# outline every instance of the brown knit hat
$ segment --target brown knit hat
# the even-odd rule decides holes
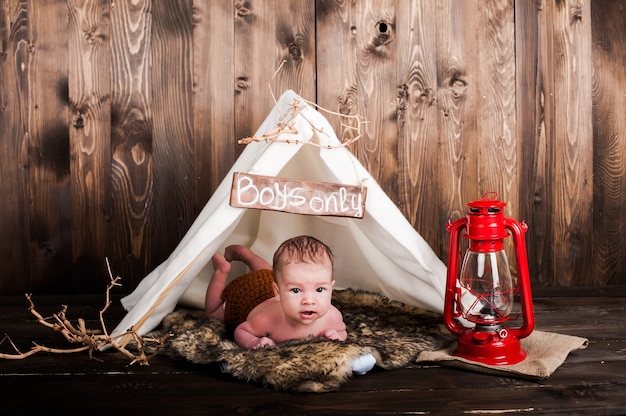
[[[222,294],[222,298],[225,302],[225,311],[224,322],[227,328],[233,329],[238,325],[246,320],[252,309],[264,301],[275,296],[273,285],[274,279],[272,270],[266,269],[250,272],[237,278],[227,285]]]

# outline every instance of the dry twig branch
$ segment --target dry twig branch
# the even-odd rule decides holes
[[[77,318],[77,325],[73,324],[67,317],[68,305],[63,305],[60,311],[47,318],[43,317],[36,309],[30,293],[25,295],[29,303],[29,310],[39,323],[63,335],[68,342],[75,344],[83,344],[79,348],[67,349],[52,348],[34,343],[33,347],[28,352],[21,352],[9,336],[5,335],[0,344],[7,342],[16,353],[0,353],[0,359],[23,359],[39,352],[43,352],[63,354],[89,351],[90,359],[94,358],[93,353],[106,346],[110,346],[132,360],[131,365],[137,363],[141,365],[149,365],[148,360],[159,352],[159,348],[169,336],[168,334],[159,339],[151,337],[142,337],[131,328],[126,332],[114,338],[109,335],[104,318],[104,314],[111,305],[110,292],[115,286],[119,286],[120,277],[113,277],[107,258],[107,268],[110,278],[110,282],[106,290],[106,299],[104,307],[99,311],[100,329],[96,330],[91,330],[86,327],[85,319]],[[129,334],[135,339],[136,353],[120,345],[117,340]],[[157,347],[152,354],[147,354],[145,346],[149,344]]]
[[[253,142],[268,141],[296,144],[301,143],[329,149],[343,147],[347,147],[361,138],[363,134],[363,125],[369,122],[365,118],[358,114],[354,115],[349,115],[343,114],[329,110],[309,100],[303,99],[306,103],[315,107],[319,110],[329,114],[334,115],[351,122],[352,124],[341,122],[341,126],[346,129],[356,131],[356,136],[338,145],[332,146],[309,141],[303,143],[299,140],[280,138],[287,134],[297,134],[298,132],[294,125],[296,117],[300,112],[300,103],[297,99],[293,101],[289,115],[281,114],[280,121],[276,127],[260,136],[254,136],[243,138],[238,140],[238,144],[248,144]],[[283,60],[273,75],[271,79],[267,81],[270,94],[275,104],[277,103],[271,84],[278,73],[287,61]],[[316,131],[327,136],[327,133],[323,131],[316,126],[309,120],[304,117],[308,124]]]

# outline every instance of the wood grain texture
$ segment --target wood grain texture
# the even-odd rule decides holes
[[[398,108],[397,112],[398,146],[398,167],[399,207],[411,223],[419,225],[418,232],[439,252],[449,241],[442,232],[442,220],[433,221],[433,215],[437,215],[442,202],[440,195],[441,184],[439,180],[445,174],[440,170],[444,167],[437,163],[440,145],[438,124],[437,45],[436,26],[428,23],[436,21],[436,12],[435,3],[431,1],[397,1],[396,31],[407,35],[397,37],[398,49]]]
[[[2,410],[9,415],[66,414],[110,414],[122,408],[137,415],[219,415],[241,414],[270,415],[347,416],[374,414],[415,415],[516,415],[551,416],[622,415],[626,413],[626,403],[622,397],[626,386],[626,359],[623,350],[626,345],[626,332],[622,330],[626,317],[626,287],[612,288],[583,288],[575,295],[567,288],[546,288],[535,303],[537,329],[587,338],[589,342],[587,349],[572,351],[561,366],[547,379],[537,381],[431,365],[418,365],[392,370],[375,369],[362,376],[354,377],[337,391],[321,394],[295,394],[239,381],[221,372],[218,365],[196,364],[159,355],[151,358],[149,366],[128,366],[128,358],[112,351],[94,353],[102,360],[89,359],[87,352],[72,354],[36,354],[24,360],[2,360]],[[23,296],[0,297],[0,333],[7,333],[21,349],[27,350],[34,340],[42,345],[68,348],[67,342],[57,334],[34,321],[26,309]],[[69,317],[84,317],[88,328],[98,327],[97,312],[102,300],[100,296],[59,296],[35,296],[37,308],[47,313],[58,312],[60,304],[69,304]],[[119,322],[125,311],[116,301],[106,313],[108,323]],[[72,391],[72,400],[65,400],[68,391]],[[23,399],[26,390],[31,400]],[[105,394],[104,388],[115,395]]]
[[[153,135],[152,150],[153,159],[152,170],[154,197],[154,212],[147,229],[147,254],[151,257],[147,260],[153,264],[166,260],[195,219],[193,191],[194,160],[192,95],[193,91],[192,30],[192,0],[177,0],[173,1],[152,3],[152,41],[150,45],[151,67],[149,80]]]
[[[476,116],[477,138],[476,145],[478,151],[476,181],[478,185],[478,192],[473,199],[480,199],[486,192],[496,192],[499,200],[507,202],[504,212],[505,216],[515,219],[519,218],[518,172],[519,164],[516,127],[515,40],[514,0],[499,0],[486,3],[484,7],[478,9],[477,24],[476,39],[477,62],[473,70],[476,81]],[[512,240],[505,239],[505,248],[510,264],[516,264]]]
[[[277,96],[288,88],[338,114],[324,113],[342,140],[354,139],[358,133],[342,124],[350,121],[344,115],[362,114],[367,120],[361,138],[349,147],[441,259],[446,259],[449,239],[444,223],[466,214],[466,203],[494,189],[508,205],[506,215],[529,223],[526,239],[533,286],[572,286],[626,283],[626,260],[623,241],[626,219],[625,71],[624,3],[605,0],[496,0],[485,2],[458,0],[308,0],[284,2],[265,0],[221,1],[4,0],[0,5],[0,228],[8,237],[0,243],[0,292],[49,291],[101,291],[103,258],[108,257],[129,291],[171,252],[244,147],[235,141],[253,134],[275,104],[269,86]]]
[[[318,50],[331,51],[340,45],[341,51],[319,56],[318,77],[328,81],[320,91],[319,105],[346,115],[359,115],[367,120],[361,138],[351,146],[351,150],[379,183],[393,201],[398,202],[398,173],[397,116],[397,58],[395,1],[368,0],[359,2],[329,1],[318,1],[317,6],[321,12],[318,18]],[[357,137],[353,130],[346,133],[337,119],[333,127],[343,141]],[[341,79],[336,79],[340,71]]]
[[[479,151],[477,163],[478,170],[476,179],[479,185],[479,197],[486,192],[496,191],[502,201],[512,201],[505,209],[505,215],[518,219],[519,210],[517,189],[518,177],[518,167],[515,106],[516,101],[515,78],[515,37],[514,2],[510,0],[489,1],[480,10],[476,26],[482,29],[476,31],[477,55],[478,61],[473,69],[477,85],[477,144]]]
[[[39,1],[28,2],[29,30],[29,59],[22,73],[29,79],[27,110],[28,123],[29,187],[30,253],[32,287],[41,291],[60,292],[72,292],[72,235],[69,130],[67,122],[69,118],[68,91],[68,21],[67,4],[65,0]]]
[[[81,292],[94,292],[105,287],[108,282],[105,263],[108,232],[106,212],[110,211],[110,130],[111,126],[109,57],[110,53],[109,6],[106,0],[94,1],[68,1],[69,21],[69,56],[68,81],[71,117],[70,140],[72,219],[73,217],[72,238],[74,287]]]
[[[235,161],[237,148],[234,130],[234,93],[235,85],[234,62],[234,6],[230,1],[210,2],[201,0],[194,1],[193,44],[193,63],[194,73],[193,102],[194,180],[194,210],[199,213]]]
[[[150,266],[145,239],[154,210],[153,145],[153,138],[150,73],[150,57],[152,21],[151,6],[149,1],[133,2],[116,2],[115,7],[111,7],[111,71],[112,75],[111,98],[111,183],[112,202],[110,214],[111,228],[108,243],[112,266],[117,275],[128,277],[131,287]]]
[[[477,199],[481,196],[478,181],[479,156],[477,122],[477,110],[476,95],[478,94],[476,82],[477,70],[475,35],[478,11],[467,2],[461,1],[442,1],[437,4],[437,67],[438,97],[440,152],[437,159],[440,167],[436,180],[441,190],[439,213],[438,217],[440,221],[450,219],[454,220],[464,216],[467,211],[466,203]],[[442,248],[442,258],[447,259],[449,238],[446,234],[445,239],[446,243]]]
[[[593,95],[593,154],[594,160],[593,231],[593,279],[591,283],[599,285],[616,284],[626,273],[626,244],[624,240],[626,232],[626,145],[626,51],[626,28],[623,23],[626,19],[626,4],[619,2],[594,0],[591,6],[592,29]],[[621,51],[621,55],[615,51]]]
[[[551,143],[547,138],[551,135],[546,130],[546,118],[552,118],[553,102],[555,98],[547,89],[552,68],[551,62],[548,58],[549,37],[545,5],[541,3],[517,1],[515,5],[516,32],[516,58],[517,136],[519,160],[519,219],[526,221],[532,231],[526,237],[529,270],[533,285],[537,286],[547,284],[552,277],[546,270],[553,259],[550,227],[551,221],[550,215],[552,203],[549,158]]]
[[[556,241],[552,275],[557,285],[580,284],[586,280],[592,264],[592,246],[590,237],[593,233],[592,207],[593,187],[593,152],[588,149],[593,149],[591,76],[592,72],[591,39],[591,17],[589,1],[562,1],[550,6],[554,26],[553,39],[554,44],[552,60],[555,64],[553,84],[550,91],[556,96],[554,113],[551,121],[554,123],[553,152],[550,156],[553,167],[553,241]]]
[[[252,136],[261,124],[275,104],[271,90],[277,97],[286,89],[292,89],[306,99],[315,102],[315,9],[313,0],[293,2],[282,2],[280,7],[272,7],[272,2],[256,0],[235,3],[234,49],[235,83],[235,111],[234,122],[236,139]],[[238,155],[244,148],[240,146],[237,150]]]
[[[355,44],[352,52],[355,57],[355,66],[350,69],[351,84],[355,87],[358,95],[358,114],[371,121],[365,125],[365,133],[352,150],[372,175],[387,192],[392,201],[398,203],[397,186],[398,177],[397,132],[396,118],[397,102],[397,66],[395,1],[363,1],[357,3],[352,16],[352,27],[356,27]]]
[[[342,115],[355,116],[359,113],[356,90],[349,75],[352,68],[356,65],[353,50],[356,30],[349,18],[349,2],[333,0],[317,0],[315,4],[316,10],[316,22],[317,76],[318,81],[317,98],[317,103],[324,108]],[[350,125],[348,117],[327,117],[340,141],[347,142],[357,137],[358,133],[352,129],[343,127],[342,124]],[[355,146],[349,146],[350,150],[355,154]]]
[[[24,70],[28,67],[29,57],[28,13],[26,4],[17,1],[5,1],[0,4],[0,226],[5,238],[0,239],[0,277],[0,293],[18,293],[30,290],[29,249],[28,166],[28,117],[27,108],[29,88],[28,78]]]

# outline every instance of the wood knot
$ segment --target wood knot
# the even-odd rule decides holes
[[[368,52],[375,56],[382,57],[386,56],[387,51],[385,47],[393,41],[392,25],[384,21],[380,21],[376,23],[375,28],[376,31],[374,36],[367,47]]]
[[[467,86],[467,82],[462,78],[463,74],[460,72],[456,72],[451,75],[448,84],[452,92],[453,97],[458,98],[462,97],[464,94]]]
[[[39,251],[41,255],[44,259],[54,259],[57,255],[57,251],[53,245],[50,241],[44,241],[39,244]]]
[[[380,21],[376,23],[376,27],[377,35],[373,42],[375,46],[379,46],[384,45],[390,42],[392,34],[391,25],[384,21]]]
[[[201,12],[196,5],[192,6],[192,24],[194,27],[198,26],[198,24],[202,22],[202,16]]]
[[[408,96],[408,86],[405,82],[397,87],[397,97],[398,99],[396,115],[397,116],[397,120],[400,126],[404,126],[405,122],[405,115],[407,107],[406,100]]]
[[[380,21],[376,23],[376,27],[378,31],[381,36],[389,35],[389,26],[386,22],[382,21]]]
[[[583,6],[579,4],[576,4],[571,7],[572,16],[575,21],[581,21],[583,16]]]
[[[235,85],[235,92],[238,93],[242,92],[244,90],[248,89],[249,85],[249,81],[248,77],[243,76],[239,76],[241,77],[238,77]]]
[[[349,103],[345,102],[341,102],[339,106],[339,113],[343,115],[350,115],[352,111],[352,105]]]
[[[399,99],[406,99],[408,96],[408,90],[409,88],[407,84],[406,83],[402,83],[404,84],[398,85],[397,90],[397,95]]]
[[[98,32],[98,27],[94,25],[95,26],[93,26],[83,33],[84,38],[86,39],[89,44],[96,45],[101,45],[107,40],[107,36],[103,34]]]
[[[353,109],[355,104],[352,96],[347,96],[339,99],[339,113],[343,115],[349,115],[353,114]]]
[[[82,115],[83,114],[78,113],[80,114],[75,115],[73,119],[73,123],[72,123],[74,127],[75,128],[79,129],[84,127],[84,119]]]
[[[290,56],[291,56],[294,61],[298,61],[302,59],[302,51],[300,47],[296,44],[295,43],[291,43],[288,48]]]
[[[427,102],[429,106],[432,106],[435,102],[436,101],[434,92],[432,88],[426,87],[418,97],[418,101],[423,102]]]
[[[354,110],[357,105],[357,101],[356,97],[357,87],[354,85],[350,85],[352,86],[347,87],[338,99],[339,109],[339,113],[343,115],[350,115],[354,114]]]
[[[244,3],[246,2],[237,2],[235,6],[237,16],[241,17],[245,17],[251,15],[251,11],[249,7]]]

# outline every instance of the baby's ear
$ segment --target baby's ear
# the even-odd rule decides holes
[[[272,282],[272,285],[275,297],[279,300],[280,300],[280,296],[278,287],[276,283],[277,282]]]

